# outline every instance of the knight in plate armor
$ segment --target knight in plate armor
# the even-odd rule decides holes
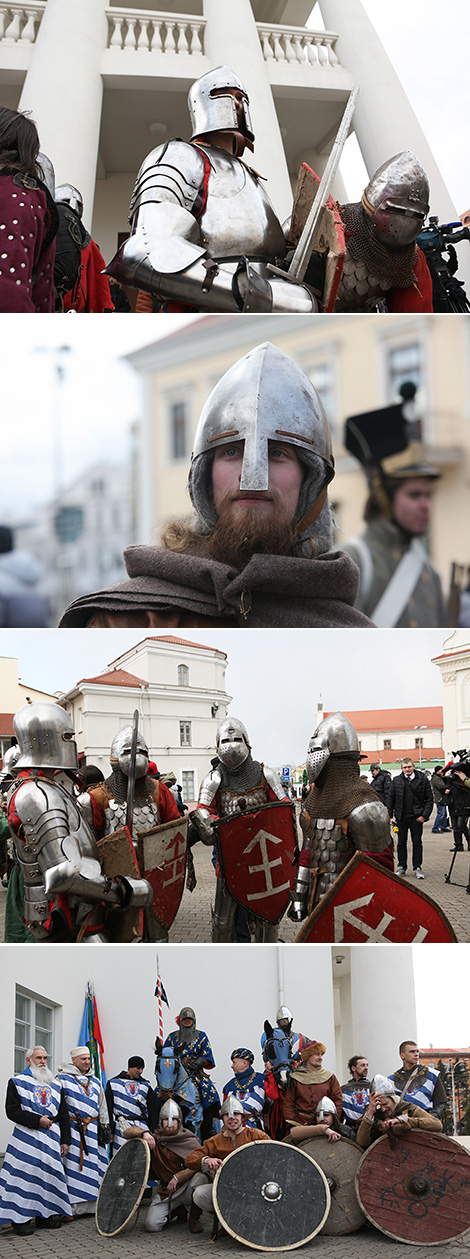
[[[346,254],[335,306],[335,312],[361,312],[381,309],[396,312],[415,311],[421,313],[432,312],[432,281],[425,257],[417,244],[417,237],[422,229],[429,210],[429,185],[425,171],[413,153],[405,150],[385,162],[371,177],[360,202],[340,206],[340,212],[346,235]]]
[[[93,829],[97,841],[118,831],[126,824],[131,758],[132,726],[127,724],[114,737],[110,752],[111,774],[107,779],[79,797],[79,802],[83,815]],[[173,795],[166,785],[148,774],[149,760],[149,748],[143,736],[138,731],[135,770],[135,787],[131,831],[134,843],[139,832],[144,832],[161,823],[179,819],[179,812]],[[168,936],[164,928],[159,929],[157,921],[153,917],[151,924],[146,914],[145,938],[166,940]]]
[[[360,751],[358,737],[350,721],[339,711],[320,721],[310,741],[307,757],[307,772],[311,788],[305,803],[301,823],[305,838],[300,858],[297,880],[293,892],[293,904],[288,914],[295,921],[301,921],[318,903],[330,888],[356,851],[362,851],[393,871],[393,859],[388,811],[369,784],[360,779]]]
[[[194,511],[193,520],[172,520],[164,531],[162,547],[136,545],[126,549],[125,559],[130,579],[118,586],[77,599],[62,617],[61,626],[108,626],[140,623],[155,626],[238,625],[242,627],[365,626],[370,624],[354,607],[357,591],[357,568],[344,553],[333,549],[333,527],[327,488],[334,476],[334,460],[327,418],[318,394],[305,372],[282,350],[265,342],[234,363],[213,389],[203,409],[195,436],[188,488]]]
[[[239,800],[243,800],[243,811],[252,812],[261,805],[277,800],[288,800],[281,782],[274,770],[253,759],[247,731],[242,722],[230,716],[219,725],[216,736],[216,748],[219,762],[204,779],[201,786],[197,808],[192,815],[192,820],[204,844],[213,845],[215,839],[211,820],[240,812]],[[238,902],[229,894],[217,865],[217,883],[212,925],[212,942],[234,942]],[[277,940],[278,927],[270,925],[255,918],[257,940],[273,942]]]
[[[92,937],[106,942],[113,913],[122,913],[131,907],[143,907],[151,902],[152,890],[146,880],[119,876],[110,879],[102,873],[95,839],[72,795],[73,780],[78,768],[78,757],[71,718],[59,705],[40,702],[24,705],[15,716],[13,724],[21,751],[15,765],[16,781],[9,795],[9,823],[24,884],[24,919],[36,941],[74,941]]]
[[[188,100],[192,131],[189,143],[175,138],[153,150],[141,166],[132,196],[129,218],[132,233],[107,268],[108,275],[158,297],[158,308],[211,311],[246,312],[292,311],[309,314],[318,308],[309,287],[273,275],[266,264],[282,261],[288,250],[282,227],[263,186],[263,178],[242,160],[246,147],[253,151],[254,141],[247,91],[238,76],[226,66],[219,66],[195,82],[190,90]]]

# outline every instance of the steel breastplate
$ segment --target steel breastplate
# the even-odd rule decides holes
[[[335,880],[345,867],[355,852],[354,846],[346,834],[345,836],[340,825],[333,819],[317,819],[313,828],[310,849],[310,868],[312,872],[319,868],[322,872],[318,878],[314,900],[315,906],[331,887]]]
[[[281,225],[262,183],[253,176],[242,162],[222,150],[211,148],[206,150],[211,162],[211,174],[209,180],[206,207],[200,220],[201,238],[211,257],[218,260],[236,258],[241,256],[268,261],[286,254],[286,244]]]
[[[40,789],[44,805],[41,814],[36,818],[34,808],[36,801],[30,794],[35,785],[35,780],[28,780],[17,791],[14,808],[22,824],[23,838],[15,838],[15,849],[24,882],[24,919],[30,926],[44,923],[49,918],[49,907],[42,874],[38,861],[38,853],[44,849],[44,858],[47,862],[47,868],[65,859],[61,841],[72,842],[81,857],[99,861],[96,843],[72,798],[57,782],[50,783],[41,778]],[[76,903],[76,898],[70,897],[70,902]]]

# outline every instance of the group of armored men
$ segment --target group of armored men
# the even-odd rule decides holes
[[[137,729],[126,725],[114,738],[111,749],[111,775],[77,795],[78,756],[71,717],[58,705],[39,702],[25,705],[13,718],[17,745],[6,754],[13,779],[8,795],[8,818],[18,864],[9,881],[6,908],[19,903],[21,920],[36,941],[167,939],[172,913],[176,914],[184,884],[187,850],[180,833],[184,822],[170,788],[149,773],[149,749]],[[306,764],[310,788],[302,813],[303,839],[297,842],[293,807],[276,772],[253,758],[248,732],[240,720],[228,717],[217,728],[215,759],[201,786],[198,804],[191,814],[187,849],[197,840],[213,847],[219,818],[250,818],[259,808],[287,803],[291,809],[293,845],[288,864],[289,916],[300,923],[326,892],[358,849],[393,870],[389,812],[371,785],[361,779],[359,741],[352,724],[338,712],[321,721],[310,741]],[[241,900],[230,892],[218,864],[212,934],[213,942],[235,941]],[[247,866],[246,879],[258,868],[266,883],[254,916],[256,940],[276,941],[278,928],[263,911],[263,899],[275,894],[279,849],[274,862],[260,849],[263,863]],[[155,866],[142,869],[137,860],[140,837],[157,839]],[[171,889],[180,888],[166,917]]]
[[[367,1058],[355,1053],[347,1063],[352,1077],[342,1086],[331,1070],[322,1066],[325,1045],[294,1030],[292,1011],[281,1005],[275,1028],[266,1021],[261,1041],[265,1072],[255,1071],[253,1050],[239,1045],[231,1054],[232,1075],[224,1087],[222,1102],[207,1073],[216,1066],[207,1033],[197,1028],[194,1009],[183,1006],[163,1047],[157,1040],[156,1090],[144,1076],[145,1060],[137,1054],[129,1058],[127,1068],[108,1081],[105,1094],[100,1079],[95,1075],[88,1045],[76,1046],[55,1076],[47,1069],[47,1054],[41,1045],[27,1051],[27,1067],[9,1080],[5,1110],[15,1126],[0,1176],[0,1224],[11,1223],[15,1232],[28,1235],[35,1227],[54,1228],[78,1216],[93,1213],[110,1154],[136,1139],[146,1142],[150,1152],[149,1186],[154,1190],[145,1223],[146,1230],[158,1233],[177,1210],[193,1233],[203,1232],[202,1211],[212,1211],[212,1180],[228,1153],[254,1141],[282,1140],[294,1146],[323,1135],[330,1143],[349,1137],[363,1150],[389,1129],[441,1132],[446,1096],[438,1070],[420,1064],[417,1043],[406,1039],[400,1046],[401,1067],[387,1077],[378,1073],[369,1081]],[[183,1090],[164,1090],[159,1084],[159,1061],[167,1056],[177,1058],[186,1076],[197,1084],[203,1122],[196,1128]]]

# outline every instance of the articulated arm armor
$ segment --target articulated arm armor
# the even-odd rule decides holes
[[[266,782],[273,792],[278,800],[284,800],[286,796],[286,793],[282,784],[276,772],[271,768],[265,765],[264,766],[264,775]]]
[[[207,152],[211,168],[207,196],[203,191],[206,175],[204,159],[195,146],[176,139],[152,151],[144,161],[136,181],[130,208],[131,235],[107,268],[107,273],[119,280],[166,299],[187,303],[198,309],[231,312],[290,311],[308,313],[317,309],[315,300],[307,288],[270,275],[265,264],[285,255],[286,246],[281,226],[258,178],[240,160],[210,145]]]
[[[111,905],[127,907],[131,904],[143,906],[152,902],[152,892],[147,881],[124,878],[108,879],[101,872],[96,844],[74,801],[60,785],[42,778],[28,781],[18,789],[14,803],[15,813],[21,824],[22,836],[15,838],[15,845],[25,884],[25,918],[30,924],[45,921],[49,915],[48,901],[63,893],[87,903],[103,901]]]
[[[204,778],[201,787],[199,797],[199,807],[192,812],[191,821],[195,826],[203,843],[211,847],[216,840],[212,829],[210,807],[222,782],[222,776],[219,767],[214,767]]]
[[[368,801],[354,808],[348,816],[348,828],[356,849],[362,851],[379,853],[384,851],[390,842],[390,819],[388,811],[383,802],[378,799],[375,801]]]

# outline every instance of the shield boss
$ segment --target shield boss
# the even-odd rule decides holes
[[[387,1136],[380,1137],[365,1153],[356,1176],[356,1189],[360,1203],[368,1219],[383,1232],[396,1239],[415,1244],[439,1245],[462,1235],[470,1226],[470,1157],[465,1148],[448,1137],[415,1129],[398,1136],[396,1147],[392,1149]]]
[[[297,1148],[275,1141],[261,1141],[238,1148],[225,1159],[215,1178],[213,1196],[216,1213],[223,1227],[233,1236],[246,1245],[261,1250],[286,1250],[300,1246],[315,1236],[325,1222],[330,1206],[330,1193],[326,1179],[321,1169],[310,1156]]]
[[[326,1235],[339,1235],[351,1233],[359,1229],[364,1222],[364,1216],[357,1199],[355,1185],[356,1172],[362,1157],[362,1151],[353,1141],[343,1137],[338,1142],[331,1142],[324,1136],[303,1141],[298,1148],[312,1157],[325,1174],[331,1194],[331,1207],[322,1231]]]
[[[111,1161],[101,1184],[97,1201],[95,1219],[98,1232],[103,1236],[113,1236],[120,1232],[131,1220],[137,1210],[146,1186],[150,1164],[150,1152],[147,1143],[140,1138],[129,1141],[117,1151]]]

